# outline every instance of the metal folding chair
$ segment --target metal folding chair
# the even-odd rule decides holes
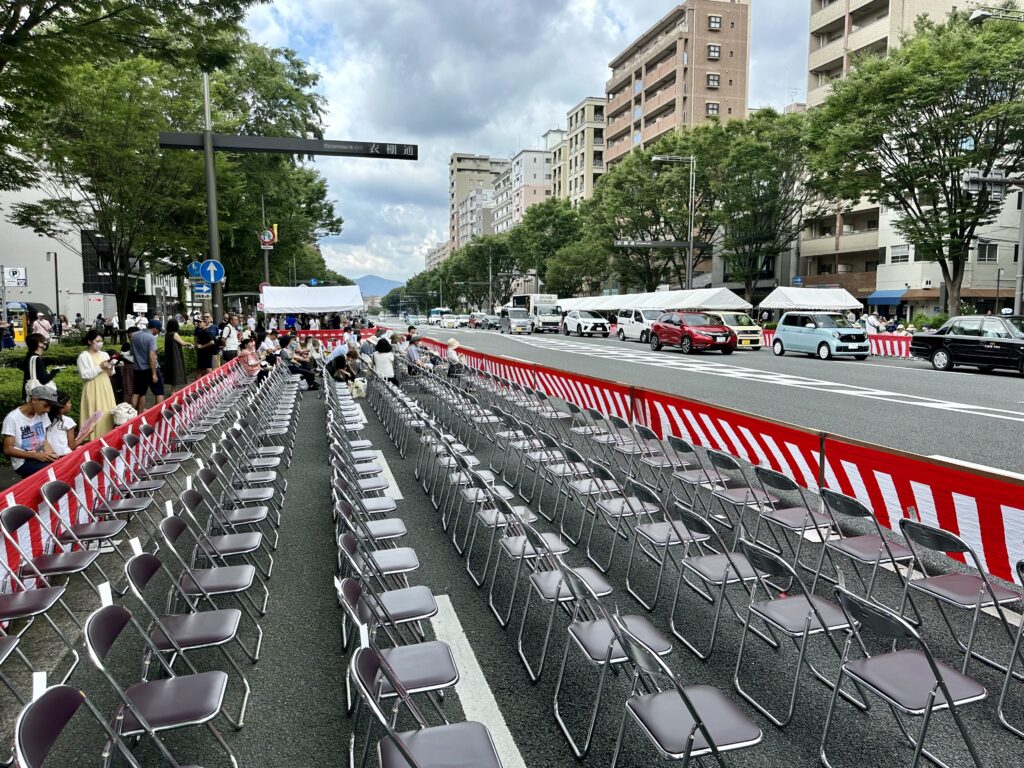
[[[627,480],[625,489],[620,487],[613,473],[606,467],[593,462],[591,470],[602,485],[593,496],[593,509],[589,512],[592,516],[586,542],[586,557],[605,574],[609,571],[613,562],[615,550],[619,540],[628,540],[630,531],[635,521],[645,514],[656,514],[661,508],[660,499],[644,501],[632,492],[631,481]],[[612,541],[608,553],[606,562],[602,563],[595,554],[594,533],[599,520],[611,530]],[[582,535],[582,520],[580,532]]]
[[[821,572],[801,562],[800,555],[810,531],[823,544],[828,540],[832,531],[832,519],[825,511],[819,511],[823,504],[810,501],[804,489],[788,476],[765,467],[755,465],[754,473],[760,485],[762,503],[758,510],[752,539],[782,556],[783,552],[782,542],[776,534],[776,530],[780,531],[792,554],[793,564],[815,574],[816,580]],[[762,524],[766,524],[771,534],[771,544],[758,540]],[[786,497],[799,499],[795,505],[780,500]],[[796,539],[795,547],[791,540]]]
[[[840,606],[848,618],[847,638],[842,653],[839,673],[826,717],[820,749],[820,761],[829,768],[833,766],[827,755],[827,743],[836,703],[844,677],[848,677],[860,691],[867,691],[882,699],[890,708],[903,736],[915,751],[909,764],[912,768],[917,766],[922,756],[941,768],[947,765],[923,746],[934,712],[949,711],[977,768],[983,765],[959,712],[960,707],[986,699],[987,691],[981,684],[934,658],[927,645],[910,623],[894,612],[837,586],[835,592]],[[862,637],[867,632],[891,644],[891,652],[872,655]],[[921,717],[921,725],[915,738],[908,730],[901,715]],[[863,658],[850,659],[855,640]],[[913,648],[897,649],[899,641],[909,642]]]
[[[1011,723],[1005,709],[1011,686],[1011,681],[1016,675],[1014,670],[1019,659],[1024,661],[1024,621],[1022,621],[1018,628],[1016,639],[1011,653],[1007,671],[1001,691],[997,709],[1000,721],[1006,728],[1019,737],[1024,738],[1024,727]],[[1024,584],[1024,558],[1016,563],[1016,570],[1018,583]]]

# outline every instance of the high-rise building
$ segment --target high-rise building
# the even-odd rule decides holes
[[[458,206],[474,189],[493,189],[494,182],[498,175],[510,165],[508,160],[481,155],[462,153],[454,153],[450,156],[449,169],[449,240],[456,248],[459,237],[460,223],[458,219]]]
[[[562,197],[569,199],[573,205],[590,197],[599,178],[605,171],[604,153],[605,149],[605,113],[606,99],[602,97],[587,97],[567,112],[567,126],[563,154],[559,159],[563,165],[561,169],[562,178],[558,193]]]
[[[485,187],[481,186],[470,190],[467,195],[458,202],[456,213],[458,225],[457,235],[448,255],[452,252],[467,245],[472,239],[481,235],[494,233],[494,223],[493,219],[495,202],[493,188],[489,186]]]
[[[749,51],[749,0],[685,0],[661,19],[610,62],[611,76],[606,83],[607,95],[604,162],[611,165],[635,147],[647,146],[677,127],[697,125],[711,118],[746,118]]]
[[[916,310],[936,312],[940,304],[941,271],[938,263],[921,260],[914,247],[893,228],[894,214],[877,203],[864,199],[843,214],[808,220],[800,244],[801,268],[798,272],[802,285],[844,287],[869,306],[889,315]],[[807,105],[810,110],[825,101],[833,81],[848,74],[859,55],[874,53],[882,55],[899,45],[901,35],[912,32],[915,20],[922,14],[941,22],[952,9],[966,4],[955,0],[811,0],[808,67]],[[1011,192],[997,221],[979,231],[979,243],[973,246],[963,284],[962,297],[980,307],[993,308],[1001,288],[1005,300],[1013,294],[1009,288],[1000,285],[999,272],[1003,271],[1003,281],[1015,272],[1017,249],[1006,241],[1006,232],[1019,224],[1020,196]]]
[[[447,257],[449,249],[449,241],[436,244],[427,251],[425,255],[425,270],[431,270],[440,264]]]
[[[494,185],[495,200],[494,223],[494,233],[507,231],[522,221],[526,210],[531,206],[545,200],[551,193],[551,186],[552,153],[547,150],[532,150],[523,149],[512,158],[510,166],[496,178]]]

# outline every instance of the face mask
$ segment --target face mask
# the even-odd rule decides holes
[[[102,348],[103,344],[102,340],[94,340],[91,344],[92,350],[98,351]]]

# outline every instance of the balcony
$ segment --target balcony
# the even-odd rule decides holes
[[[810,51],[808,59],[808,69],[812,72],[833,69],[839,62],[840,66],[845,53],[845,49],[842,37],[825,46]]]
[[[826,7],[812,12],[810,19],[810,29],[812,33],[840,19],[845,15],[845,9],[846,3],[841,0],[837,0]]]
[[[632,147],[631,141],[627,139],[609,145],[605,151],[605,163],[610,165],[628,153]]]
[[[611,115],[624,106],[630,103],[634,95],[630,86],[629,88],[625,88],[613,98],[609,99],[607,109],[607,114]]]
[[[642,139],[644,144],[654,140],[672,129],[676,126],[675,111],[673,110],[643,129],[643,135]]]
[[[676,72],[679,67],[679,59],[678,55],[673,55],[656,67],[653,71],[649,71],[645,78],[645,82],[648,89],[660,83]]]
[[[623,132],[628,131],[634,120],[631,111],[627,111],[610,122],[606,130],[606,135],[610,138],[614,138],[622,134]]]
[[[877,252],[878,246],[878,230],[865,230],[867,229],[850,233],[840,233],[838,244],[838,248],[841,253],[857,251],[873,251]]]
[[[839,274],[809,275],[804,277],[804,287],[837,287],[845,289],[855,297],[862,298],[869,295],[875,291],[877,282],[877,272],[848,272]]]
[[[853,52],[859,52],[865,49],[878,48],[884,51],[888,44],[890,20],[887,16],[851,32],[848,39],[848,51]]]
[[[815,237],[806,237],[800,241],[800,250],[801,256],[808,258],[818,258],[831,256],[835,253],[836,247],[836,239],[834,234]]]
[[[650,115],[667,104],[674,103],[676,96],[675,87],[671,86],[660,91],[652,98],[646,98],[644,105],[644,110],[645,114]]]

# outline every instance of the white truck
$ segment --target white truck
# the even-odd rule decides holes
[[[558,304],[558,296],[553,294],[519,294],[512,297],[511,306],[525,309],[529,317],[531,333],[550,332],[558,334],[561,324],[561,310]]]

